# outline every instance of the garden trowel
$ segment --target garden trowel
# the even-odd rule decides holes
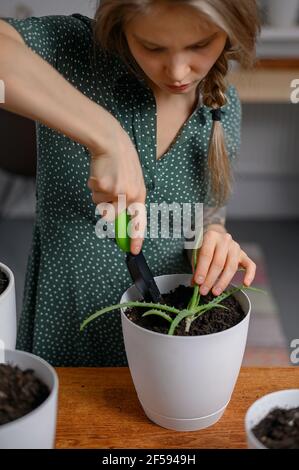
[[[146,302],[165,303],[143,254],[142,249],[138,255],[133,255],[130,251],[130,238],[127,229],[130,217],[126,209],[115,218],[115,236],[116,242],[120,249],[126,253],[126,263],[132,279],[136,287]]]

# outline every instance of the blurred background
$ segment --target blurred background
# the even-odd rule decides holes
[[[291,104],[291,82],[299,77],[299,0],[260,0],[260,6],[263,25],[257,48],[258,63],[252,72],[244,71],[233,64],[229,79],[238,89],[243,105],[243,121],[241,154],[236,167],[234,192],[228,205],[227,229],[258,266],[254,286],[265,288],[269,294],[263,295],[250,293],[254,308],[246,355],[244,360],[245,364],[287,364],[289,359],[291,341],[299,336],[299,320],[296,293],[299,276],[299,144],[298,134],[299,122],[299,104]],[[10,266],[16,277],[18,314],[21,309],[25,271],[31,240],[35,209],[35,181],[36,159],[35,123],[0,109],[0,261]],[[92,0],[0,0],[0,17],[23,17],[80,13],[93,18],[98,1]],[[236,275],[235,281],[242,282],[243,278]]]

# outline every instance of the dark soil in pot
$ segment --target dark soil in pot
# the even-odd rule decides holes
[[[270,449],[299,449],[299,407],[295,408],[287,409],[276,408],[270,411],[265,418],[262,419],[252,430],[253,433],[258,440],[266,447]]]
[[[236,325],[244,319],[245,314],[239,302],[232,295],[222,301],[221,305],[229,308],[229,310],[221,309],[217,307],[206,312],[192,322],[190,330],[187,334],[185,331],[185,319],[180,323],[173,334],[181,336],[192,336],[205,335],[220,332]],[[129,319],[138,325],[146,329],[156,332],[164,334],[168,333],[170,323],[157,315],[152,315],[142,318],[141,314],[150,308],[134,307],[127,307],[125,313]],[[179,285],[178,287],[166,294],[162,294],[167,305],[172,306],[181,310],[186,308],[192,296],[193,291],[193,287],[189,286]],[[208,303],[216,297],[210,292],[205,296],[201,296],[200,303]],[[173,314],[167,312],[170,316]]]
[[[7,364],[0,364],[0,425],[10,422],[27,414],[36,408],[46,400],[50,393],[49,388],[39,379],[35,376],[34,372],[30,369],[23,371],[18,367]]]
[[[6,274],[0,269],[0,295],[5,291],[9,283],[9,280]]]

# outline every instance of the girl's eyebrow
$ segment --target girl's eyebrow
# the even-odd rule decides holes
[[[213,39],[218,33],[216,32],[211,35],[192,44],[185,47],[188,48],[193,47],[202,43],[205,43]],[[146,43],[151,46],[155,47],[164,48],[164,46],[158,45],[144,38],[138,37],[134,32],[133,35],[139,42],[143,42]]]

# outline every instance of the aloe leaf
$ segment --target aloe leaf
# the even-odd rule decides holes
[[[199,249],[199,245],[202,240],[203,236],[203,227],[201,227],[201,229],[196,240],[195,245],[192,251],[192,262],[194,269],[194,273],[195,273],[197,265],[197,261]]]
[[[96,319],[100,316],[111,311],[121,308],[130,307],[142,307],[157,308],[163,310],[165,310],[172,313],[178,314],[180,311],[176,308],[160,304],[148,303],[135,301],[131,301],[129,302],[122,303],[120,304],[116,304],[112,306],[106,307],[98,311],[91,315],[83,321],[80,327],[81,332],[91,321],[92,321]]]
[[[228,310],[229,310],[229,308],[219,304],[212,304],[214,305],[207,304],[206,306],[207,308],[200,310],[198,309],[196,313],[195,318],[197,318],[207,311],[213,308],[222,308]]]
[[[224,307],[224,306],[220,304],[223,299],[221,301],[214,303],[216,302],[212,301],[206,304],[203,304],[195,308],[194,311],[195,314],[202,311],[206,311],[205,310],[207,307],[212,308],[217,306],[220,305],[226,309],[230,309],[228,307]]]
[[[249,286],[250,287],[244,286],[242,286],[241,289],[246,290],[244,289],[249,290],[250,290],[262,293],[267,294],[267,291],[263,289],[251,287]]]
[[[195,312],[184,309],[185,310],[180,311],[180,312],[172,322],[172,323],[168,332],[168,335],[173,335],[175,330],[175,329],[181,321],[185,318],[189,316],[193,316]]]
[[[188,308],[188,310],[198,306],[199,299],[198,298],[199,290],[199,286],[196,284],[194,287],[192,296],[188,304],[187,310]]]
[[[222,308],[228,310],[230,309],[222,305],[216,305],[214,304],[210,306],[208,304],[204,304],[206,305],[200,307],[202,308],[201,310],[197,309],[197,312],[191,317],[186,319],[186,327],[185,331],[188,332],[189,332],[191,325],[193,322],[195,320],[204,313],[212,308]]]
[[[158,310],[152,309],[143,314],[142,317],[146,317],[150,315],[155,315],[159,316],[163,318],[171,323],[172,323],[173,319],[170,316],[163,312]]]

